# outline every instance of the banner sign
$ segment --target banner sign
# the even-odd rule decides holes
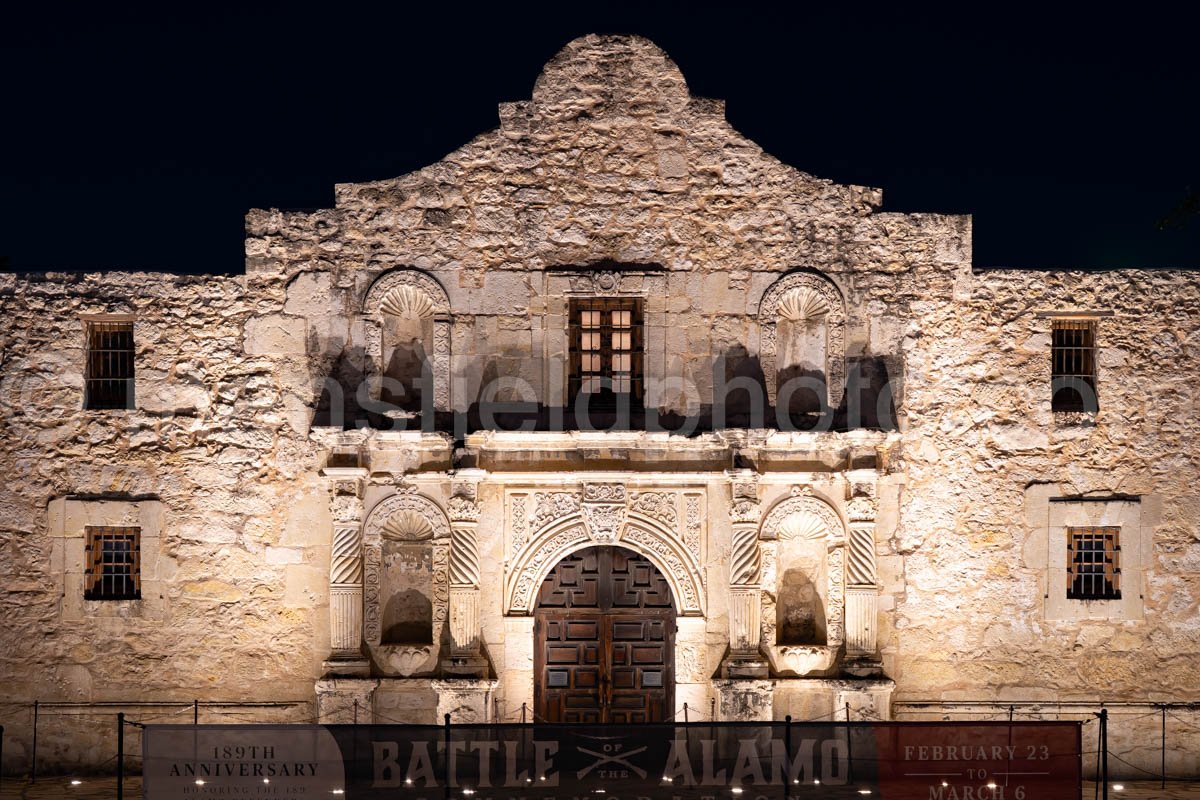
[[[1075,722],[793,723],[774,722],[619,725],[250,725],[147,725],[143,737],[143,783],[145,800],[224,798],[320,798],[324,800],[447,800],[637,800],[641,798],[677,798],[681,800],[743,800],[874,796],[890,800],[1062,800],[1079,797],[1081,786],[1081,725]]]

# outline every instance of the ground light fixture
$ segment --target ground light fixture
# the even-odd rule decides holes
[[[69,785],[74,786],[78,786],[82,784],[82,781],[78,779],[74,779],[70,780]]]
[[[1123,784],[1113,784],[1112,789],[1117,792],[1123,792],[1125,788]]]

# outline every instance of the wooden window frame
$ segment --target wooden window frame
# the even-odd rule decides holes
[[[569,347],[570,359],[568,389],[568,398],[573,402],[582,394],[589,394],[591,403],[596,406],[615,406],[622,395],[635,402],[641,402],[644,392],[644,298],[619,297],[615,298],[574,298],[569,301]],[[613,333],[624,333],[626,326],[613,324],[613,312],[630,312],[630,349],[614,349],[613,344]],[[631,361],[627,376],[630,391],[613,392],[613,381],[626,378],[625,371],[614,371],[613,357],[627,355]],[[600,324],[594,327],[585,327],[583,317],[584,312],[600,313]],[[598,379],[602,389],[597,392],[585,391],[586,379]],[[585,333],[599,337],[598,347],[584,348]],[[584,356],[598,357],[599,369],[584,368]]]
[[[1082,317],[1061,317],[1052,319],[1052,331],[1051,374],[1052,412],[1095,412],[1098,408],[1098,396],[1096,392],[1097,319]]]
[[[141,581],[140,568],[141,528],[132,526],[85,526],[85,553],[86,565],[84,598],[88,600],[140,600]],[[125,542],[128,546],[122,550],[116,548],[105,551],[104,542]],[[106,560],[106,553],[114,557]]]
[[[1116,526],[1083,526],[1079,527],[1067,527],[1067,598],[1075,600],[1121,600],[1120,577],[1120,528]]]
[[[134,343],[134,323],[132,319],[116,319],[106,318],[85,320],[85,385],[84,408],[90,410],[126,410],[134,408],[135,354]]]

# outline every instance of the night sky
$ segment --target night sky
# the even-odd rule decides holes
[[[725,98],[731,124],[775,156],[819,177],[884,188],[884,210],[968,213],[975,215],[975,265],[1043,268],[1200,267],[1200,214],[1182,227],[1159,231],[1157,223],[1200,187],[1200,63],[1195,22],[1144,3],[1125,6],[1138,16],[1100,16],[1088,9],[1060,13],[999,4],[990,16],[963,2],[938,13],[869,10],[857,4],[794,4],[790,10],[695,4],[488,4],[436,3],[378,8],[276,4],[223,10],[200,4],[44,6],[0,11],[0,253],[15,270],[141,269],[225,273],[242,271],[243,214],[251,207],[310,208],[333,205],[333,183],[389,178],[420,168],[497,124],[497,102],[527,99],[542,65],[573,37],[587,33],[639,33],[652,39],[679,64],[694,95]]]

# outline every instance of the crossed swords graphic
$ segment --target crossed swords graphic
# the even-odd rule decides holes
[[[640,748],[613,755],[593,751],[580,747],[576,748],[580,752],[592,756],[598,759],[595,763],[577,772],[577,778],[581,779],[594,769],[609,764],[621,765],[635,772],[639,778],[645,778],[647,773],[625,759],[636,755],[648,749],[646,746]]]

